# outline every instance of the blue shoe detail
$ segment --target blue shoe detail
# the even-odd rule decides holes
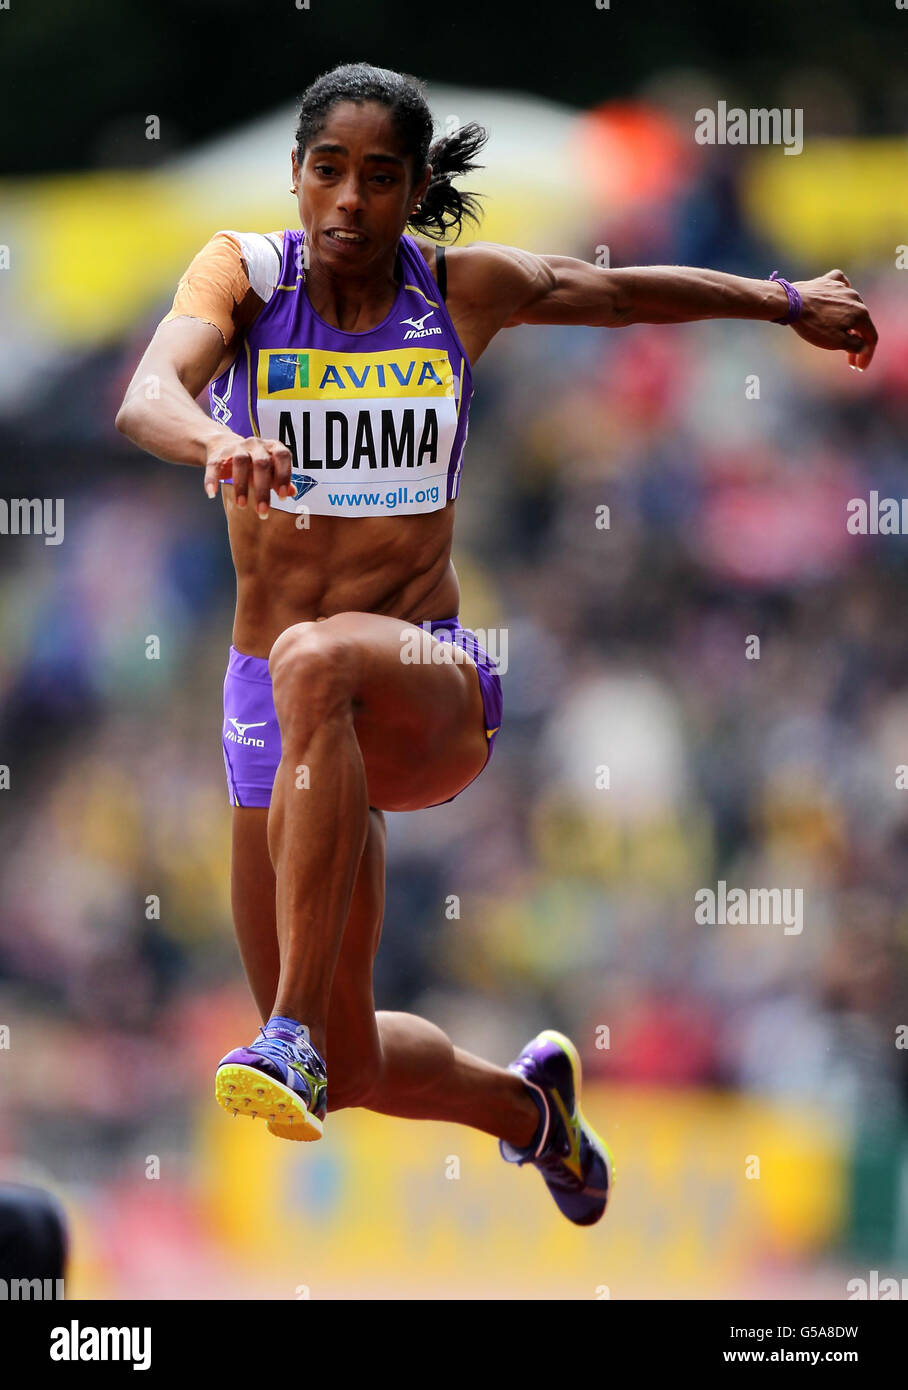
[[[216,1098],[222,1106],[233,1114],[264,1118],[271,1133],[284,1138],[311,1140],[320,1139],[327,1110],[327,1078],[324,1060],[310,1042],[308,1027],[290,1019],[275,1016],[260,1031],[260,1037],[249,1046],[232,1050],[219,1062],[216,1074]]]
[[[524,1047],[518,1058],[509,1066],[544,1103],[546,1116],[537,1145],[522,1149],[499,1139],[500,1154],[508,1162],[520,1165],[530,1163],[541,1171],[547,1186],[560,1211],[576,1225],[590,1225],[600,1220],[605,1211],[614,1177],[614,1163],[610,1149],[590,1125],[581,1112],[579,1102],[582,1074],[579,1054],[570,1039],[555,1030],[545,1030]]]

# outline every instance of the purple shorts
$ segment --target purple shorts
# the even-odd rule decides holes
[[[266,807],[270,805],[273,783],[281,756],[280,730],[274,706],[268,660],[243,654],[232,645],[224,685],[223,747],[230,803],[242,807]],[[501,682],[496,663],[481,646],[472,630],[464,628],[455,617],[431,622],[428,629],[439,641],[451,641],[465,650],[477,665],[484,712],[485,730],[488,743],[487,765],[502,721],[503,701]]]

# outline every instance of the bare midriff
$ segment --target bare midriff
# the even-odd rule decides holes
[[[272,508],[266,520],[257,516],[253,497],[243,510],[234,504],[232,486],[224,483],[222,490],[232,553],[237,574],[237,600],[232,643],[243,654],[267,658],[279,634],[295,623],[330,617],[345,611],[370,612],[418,623],[459,613],[460,590],[451,557],[455,502],[430,513],[372,518],[349,518],[308,515],[306,527],[301,516]]]

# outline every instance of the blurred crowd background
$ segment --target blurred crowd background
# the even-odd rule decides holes
[[[830,74],[815,78],[805,108],[805,151],[701,147],[692,142],[692,111],[712,98],[735,99],[707,74],[669,68],[586,110],[487,91],[429,88],[438,122],[487,118],[491,133],[480,236],[612,264],[690,264],[800,280],[841,265],[870,306],[881,336],[876,361],[864,376],[769,323],[507,329],[477,366],[454,554],[462,586],[461,621],[495,631],[505,653],[504,720],[489,769],[452,806],[390,816],[387,912],[376,970],[377,1007],[426,1015],[456,1042],[503,1065],[542,1026],[576,1038],[601,1118],[624,1114],[627,1138],[611,1132],[630,1199],[645,1216],[620,1249],[626,1287],[684,1297],[710,1294],[711,1246],[695,1231],[674,1274],[648,1267],[674,1204],[714,1177],[696,1109],[718,1152],[724,1117],[757,1106],[734,1164],[734,1195],[718,1218],[738,1239],[729,1287],[750,1296],[844,1294],[844,1274],[908,1269],[908,1092],[899,1028],[908,1025],[908,563],[905,536],[853,536],[846,531],[847,501],[907,495],[908,268],[897,267],[907,237],[904,140],[870,120]],[[77,1286],[90,1295],[239,1295],[226,1245],[245,1270],[243,1286],[272,1292],[274,1256],[207,1203],[213,1164],[235,1138],[210,1096],[214,1062],[257,1028],[233,939],[228,899],[229,812],[220,750],[221,690],[235,591],[222,509],[204,499],[200,475],[144,456],[114,431],[113,416],[183,267],[219,227],[274,230],[292,213],[282,164],[290,157],[293,105],[233,132],[235,159],[274,168],[275,185],[248,214],[241,181],[209,217],[191,169],[223,170],[229,149],[198,146],[152,172],[6,179],[14,234],[1,336],[0,468],[4,495],[65,499],[65,542],[0,536],[0,748],[11,779],[0,796],[0,1161],[9,1174],[55,1186],[73,1214]],[[724,879],[729,886],[803,888],[805,926],[790,936],[780,926],[697,925],[693,894]],[[794,1211],[768,1224],[742,1216],[745,1159],[785,1115],[773,1198]],[[476,1196],[474,1247],[438,1270],[433,1289],[474,1288],[485,1220]],[[629,1138],[669,1114],[690,1115],[647,1159]],[[134,229],[147,209],[177,228],[160,256]],[[529,1181],[520,1188],[532,1227],[547,1237],[556,1217]],[[261,1159],[248,1134],[238,1144],[240,1192]],[[114,262],[130,293],[114,311],[102,296]],[[357,1289],[358,1251],[336,1266],[340,1296]],[[330,1158],[310,1152],[268,1155],[289,1172]],[[55,273],[23,229],[35,228],[45,249],[67,241]],[[802,1229],[802,1194],[835,1193]],[[868,167],[880,196],[851,217]],[[145,1158],[160,1155],[168,1181],[152,1193]],[[403,1121],[392,1131],[402,1152],[415,1130]],[[661,1173],[634,1198],[635,1172]],[[606,1284],[608,1220],[597,1259]],[[160,657],[147,659],[147,638],[160,638]]]

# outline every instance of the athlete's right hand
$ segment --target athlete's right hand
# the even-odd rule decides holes
[[[232,478],[236,506],[246,508],[250,486],[258,514],[264,518],[269,514],[270,494],[272,487],[282,499],[292,493],[290,480],[292,456],[286,445],[277,440],[228,434],[208,446],[205,470],[205,489],[210,498],[216,497],[219,481]]]

